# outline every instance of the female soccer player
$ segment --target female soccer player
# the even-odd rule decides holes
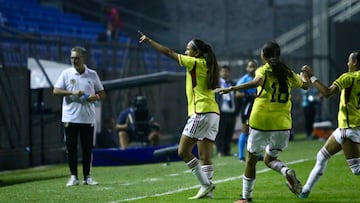
[[[235,90],[239,90],[257,87],[257,96],[254,102],[249,121],[250,128],[250,132],[247,145],[248,152],[245,164],[245,170],[243,178],[242,198],[235,203],[243,203],[252,201],[252,193],[255,183],[256,169],[256,165],[258,158],[258,154],[265,150],[264,159],[264,163],[270,168],[282,174],[287,180],[287,184],[292,192],[299,194],[302,188],[300,181],[296,178],[295,171],[287,167],[284,163],[277,159],[278,153],[288,146],[290,131],[292,126],[291,109],[291,96],[290,92],[292,87],[300,87],[304,89],[308,88],[310,84],[304,77],[305,73],[301,73],[300,77],[279,60],[280,54],[280,48],[278,44],[274,42],[266,42],[263,47],[261,53],[262,62],[265,64],[257,69],[254,80],[245,83],[240,85],[227,88],[220,88],[215,90],[216,93],[225,93]]]
[[[219,125],[219,110],[218,105],[215,100],[215,95],[212,90],[218,87],[219,70],[216,57],[209,45],[200,40],[196,39],[189,41],[186,47],[185,55],[180,54],[156,42],[140,32],[141,37],[139,43],[147,42],[158,51],[169,57],[179,63],[179,65],[186,68],[186,92],[188,103],[188,114],[189,118],[183,130],[178,149],[178,153],[181,158],[192,171],[196,178],[200,182],[201,186],[197,194],[189,199],[199,199],[211,194],[212,196],[212,191],[215,187],[211,180],[213,173],[212,152],[213,144],[217,134]],[[192,148],[197,144],[200,158],[202,161],[202,166],[200,166],[199,161],[192,153]]]
[[[329,159],[342,149],[353,174],[360,175],[360,92],[360,51],[356,51],[349,54],[347,66],[348,66],[348,72],[343,74],[338,78],[328,87],[327,87],[314,76],[310,67],[308,66],[303,66],[302,71],[305,71],[310,78],[313,84],[325,97],[329,97],[341,91],[338,116],[338,127],[332,134],[321,149],[317,154],[316,163],[309,176],[300,195],[297,195],[301,198],[307,198],[314,186],[318,181],[324,172]]]

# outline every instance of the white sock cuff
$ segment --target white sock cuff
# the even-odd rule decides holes
[[[205,173],[209,180],[212,180],[214,172],[213,165],[202,165],[201,168],[201,170]]]
[[[210,172],[214,170],[213,167],[213,165],[203,165],[201,166],[202,170],[202,171],[206,172]]]
[[[360,175],[360,158],[353,158],[351,159],[347,159],[347,162],[353,174],[358,175]]]
[[[322,147],[317,156],[318,156],[318,157],[322,155],[324,159],[328,160],[329,159],[331,158],[331,154],[329,153],[325,147]]]
[[[247,181],[251,181],[256,179],[249,178],[244,175],[243,176],[243,180]]]
[[[185,164],[191,169],[195,168],[199,163],[199,161],[195,156],[194,158]]]
[[[281,168],[280,173],[284,176],[288,175],[285,173],[290,169],[286,166],[285,166]]]

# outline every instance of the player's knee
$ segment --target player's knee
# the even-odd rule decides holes
[[[256,165],[257,161],[257,154],[255,153],[249,153],[247,154],[246,163],[247,165],[253,167]]]
[[[277,159],[276,157],[272,157],[267,154],[266,153],[263,159],[264,164],[269,168],[272,168],[272,164],[274,160],[278,160]]]
[[[179,148],[178,149],[178,156],[182,159],[180,160],[186,161],[192,159],[193,155],[192,157],[192,154],[183,149]]]
[[[268,147],[267,145],[265,152],[266,150],[266,154],[271,157],[277,157],[279,152],[282,150],[274,149],[270,149],[269,145]]]

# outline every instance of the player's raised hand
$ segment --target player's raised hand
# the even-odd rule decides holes
[[[138,32],[140,35],[139,43],[141,43],[149,41],[149,38],[145,35],[139,30],[138,31]]]
[[[303,65],[301,69],[301,71],[306,73],[309,77],[313,76],[313,72],[310,66],[306,65]]]

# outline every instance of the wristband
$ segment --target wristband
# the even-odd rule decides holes
[[[311,82],[313,83],[317,80],[318,80],[315,76],[311,76],[313,77],[310,77]]]

